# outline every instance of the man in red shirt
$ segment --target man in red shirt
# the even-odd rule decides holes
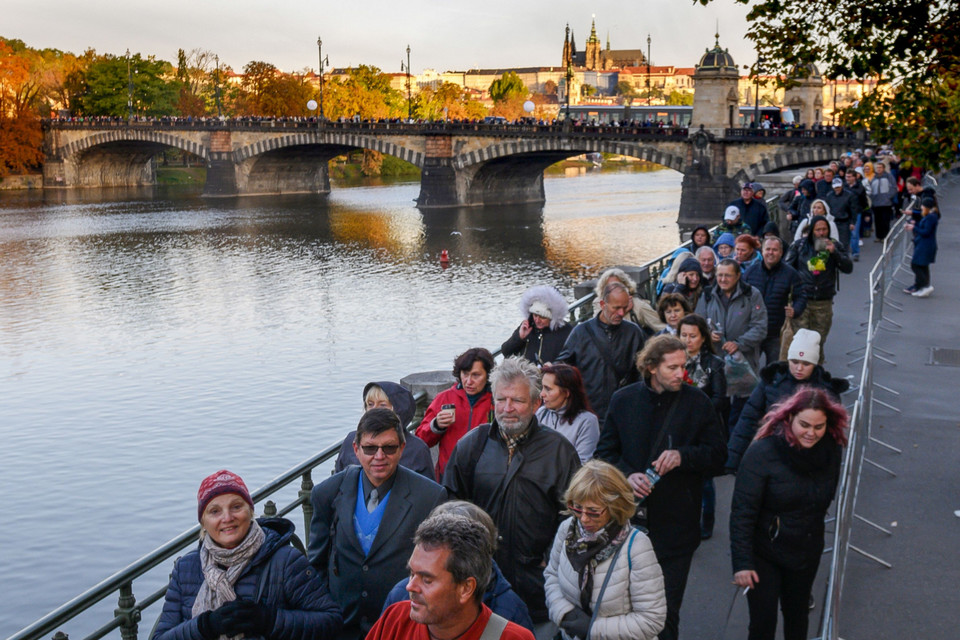
[[[389,606],[367,635],[365,640],[481,640],[534,640],[531,632],[494,614],[481,600],[491,574],[492,550],[488,533],[482,524],[460,515],[443,513],[428,518],[418,527],[414,541],[415,547],[408,563],[411,575],[407,588],[411,599]]]

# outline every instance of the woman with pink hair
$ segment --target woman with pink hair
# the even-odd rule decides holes
[[[740,587],[747,587],[750,616],[749,640],[775,639],[779,604],[784,617],[784,640],[799,640],[807,638],[810,593],[824,546],[824,516],[834,497],[839,480],[848,419],[845,409],[821,388],[804,387],[782,402],[772,407],[743,458],[737,475],[730,517],[730,532],[734,582]]]

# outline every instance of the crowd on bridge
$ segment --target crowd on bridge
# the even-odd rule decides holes
[[[806,640],[813,583],[824,546],[824,519],[838,486],[848,417],[839,399],[850,383],[826,369],[825,347],[842,275],[851,273],[864,238],[884,239],[895,216],[908,216],[915,243],[916,298],[930,295],[929,264],[935,259],[938,212],[935,187],[921,172],[902,172],[895,155],[869,150],[850,153],[797,179],[779,201],[787,216],[771,220],[762,184],[745,183],[738,198],[719,211],[717,228],[697,227],[660,275],[655,300],[645,299],[625,271],[611,268],[597,278],[594,314],[572,327],[565,298],[552,286],[534,285],[520,299],[522,321],[503,344],[500,364],[486,348],[473,347],[454,358],[452,386],[435,397],[411,434],[416,405],[410,391],[391,381],[370,382],[361,393],[363,411],[355,431],[345,436],[333,475],[313,488],[310,500],[311,525],[305,549],[284,518],[254,518],[253,501],[241,478],[223,469],[204,479],[198,491],[199,548],[177,560],[152,640],[214,640],[242,635],[276,639],[417,640],[641,640],[678,638],[681,606],[694,552],[714,534],[716,507],[715,476],[736,474],[729,521],[733,582],[748,593],[750,639],[774,639],[781,609],[786,640]]]

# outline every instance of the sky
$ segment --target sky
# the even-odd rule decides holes
[[[399,72],[409,44],[413,71],[560,65],[565,25],[569,22],[581,51],[590,32],[591,16],[595,14],[598,34],[605,45],[608,31],[612,49],[646,49],[647,33],[650,37],[653,64],[692,67],[713,43],[718,21],[721,46],[728,49],[741,68],[755,57],[750,41],[745,39],[747,8],[731,0],[715,0],[706,8],[691,0],[597,0],[592,4],[577,0],[482,0],[470,3],[459,0],[368,0],[359,2],[320,0],[166,0],[162,2],[135,0],[57,0],[51,4],[34,0],[5,0],[0,36],[20,39],[33,48],[54,48],[79,54],[91,47],[99,53],[123,54],[126,49],[175,63],[178,48],[210,50],[239,72],[252,59],[271,63],[286,72],[318,67],[317,36],[321,37],[331,68],[371,63],[387,72]]]

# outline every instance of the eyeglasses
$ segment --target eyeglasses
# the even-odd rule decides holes
[[[567,505],[568,510],[579,518],[585,515],[588,519],[595,520],[601,518],[608,509],[605,507],[599,510],[585,510],[580,506],[572,503]]]
[[[396,454],[400,447],[400,444],[389,444],[387,445],[362,445],[359,447],[365,455],[370,456],[376,455],[378,450],[382,450],[385,455],[390,456]]]

